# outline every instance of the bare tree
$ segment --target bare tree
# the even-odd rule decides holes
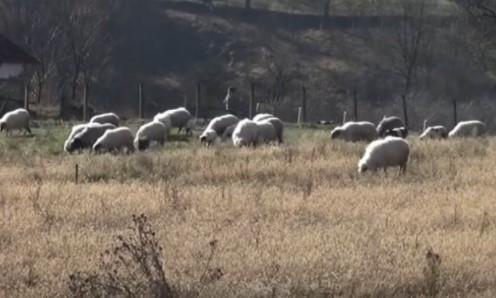
[[[22,0],[0,0],[4,30],[10,37],[21,43],[38,59],[39,63],[35,66],[32,80],[36,86],[35,93],[37,98],[37,102],[40,103],[46,82],[54,72],[56,63],[60,56],[61,28],[61,23],[54,19],[51,12],[55,4],[53,1],[45,0],[34,1]]]
[[[417,81],[419,72],[425,64],[425,59],[429,54],[433,37],[425,14],[426,0],[410,0],[404,1],[402,9],[403,13],[399,26],[394,31],[390,46],[390,52],[391,66],[394,73],[400,78],[401,84],[401,96],[402,100],[405,125],[408,125],[407,103]]]
[[[104,1],[100,0],[90,0],[84,1],[70,0],[62,4],[62,12],[66,16],[64,26],[65,48],[68,54],[68,58],[67,62],[71,64],[70,71],[71,97],[73,101],[77,98],[78,87],[90,87],[92,80],[96,80],[101,71],[107,66],[112,47],[112,42],[106,26],[116,6],[116,1],[108,0]]]

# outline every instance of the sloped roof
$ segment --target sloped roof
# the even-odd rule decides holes
[[[31,64],[35,64],[39,62],[32,56],[11,41],[0,33],[0,64],[5,63],[14,63]]]

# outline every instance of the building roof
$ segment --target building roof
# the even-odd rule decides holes
[[[0,34],[0,64],[5,63],[33,64],[39,63],[33,56],[32,56],[11,41],[7,38],[4,35]]]

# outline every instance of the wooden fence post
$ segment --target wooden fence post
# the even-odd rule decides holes
[[[261,107],[261,106],[260,102],[257,102],[256,105],[255,113],[257,114],[260,113]]]
[[[88,87],[86,83],[83,90],[83,119],[86,123],[89,119],[88,110]]]
[[[145,104],[144,91],[144,87],[142,82],[141,81],[138,85],[138,93],[139,91],[138,98],[138,117],[142,119],[144,118],[144,108]]]
[[[184,95],[183,101],[183,105],[187,110],[188,102],[188,96],[186,95]]]
[[[303,111],[302,107],[298,107],[297,122],[298,125],[301,125],[302,124],[303,116]]]
[[[255,84],[256,83],[252,82],[250,87],[250,91],[249,108],[249,117],[250,119],[253,118],[254,114],[253,111],[255,99]]]
[[[405,128],[409,129],[408,128],[408,113],[407,108],[406,95],[402,95],[402,100],[403,112],[404,116]]]
[[[357,91],[355,90],[353,90],[353,107],[354,117],[354,121],[358,121],[358,104]]]
[[[79,174],[79,165],[77,164],[75,164],[75,184],[78,184]]]
[[[24,108],[29,111],[29,87],[28,83],[25,83],[24,88]]]
[[[201,91],[201,85],[199,81],[197,84],[196,90],[195,105],[195,118],[198,118],[199,116],[200,103]]]
[[[457,111],[457,102],[455,97],[452,98],[453,110],[453,122],[454,120],[453,127],[455,127],[456,126],[458,122]]]
[[[302,102],[301,106],[302,110],[302,121],[305,122],[306,122],[306,116],[307,112],[306,105],[307,100],[306,95],[306,90],[305,86],[302,86]]]
[[[343,113],[342,124],[345,124],[347,120],[347,113],[346,109]]]

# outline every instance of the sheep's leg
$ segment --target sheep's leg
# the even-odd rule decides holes
[[[26,131],[29,135],[30,137],[32,134],[31,130],[29,126],[26,126],[25,129],[25,133]]]
[[[406,167],[407,167],[406,163],[400,166],[400,174],[404,175],[406,172]]]

